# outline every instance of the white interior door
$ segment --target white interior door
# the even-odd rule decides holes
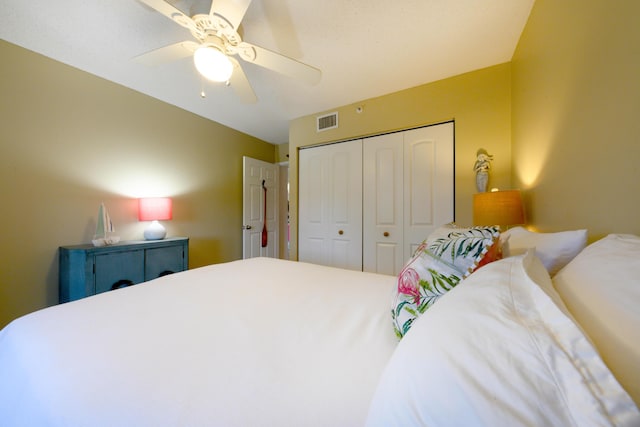
[[[317,147],[301,150],[299,160],[299,252],[298,257],[300,261],[356,270],[362,270],[362,140],[356,140],[348,142]]]
[[[277,258],[279,239],[278,203],[278,177],[279,173],[277,164],[273,164],[244,156],[243,161],[243,258],[245,259],[259,256]],[[263,246],[263,231],[266,226],[266,246]],[[265,199],[266,201],[266,216],[265,213]]]
[[[363,142],[363,270],[392,275],[397,275],[420,243],[437,227],[454,219],[454,144],[453,122],[428,127],[367,138]]]
[[[403,132],[389,134],[368,138],[363,141],[363,270],[382,274],[397,275],[405,262],[403,243]]]
[[[438,227],[454,220],[454,122],[449,122],[441,124],[415,129],[403,132],[404,138],[405,163],[404,168],[404,259],[408,259],[423,240]]]
[[[412,130],[301,150],[299,158],[299,189],[298,208],[299,212],[298,255],[301,261],[392,275],[397,275],[406,261],[424,239],[438,227],[454,220],[454,128],[452,122]]]

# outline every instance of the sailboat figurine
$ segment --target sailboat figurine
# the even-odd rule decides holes
[[[101,203],[99,208],[97,225],[96,228],[96,232],[92,241],[94,246],[103,246],[115,244],[120,241],[120,237],[115,234],[113,224],[103,203]]]

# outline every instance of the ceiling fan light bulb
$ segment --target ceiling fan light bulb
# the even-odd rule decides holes
[[[210,46],[204,46],[197,49],[194,54],[194,63],[196,68],[201,75],[210,80],[218,82],[225,82],[230,79],[233,69],[233,65],[227,56],[219,50]]]

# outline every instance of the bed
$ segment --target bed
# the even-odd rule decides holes
[[[450,259],[449,236],[478,230],[445,230],[430,236],[398,277],[351,271],[291,261],[259,258],[213,265],[166,276],[145,283],[41,310],[13,321],[0,332],[0,415],[3,425],[102,426],[432,426],[478,425],[639,426],[637,364],[640,349],[629,341],[638,337],[638,323],[640,237],[613,235],[586,247],[585,231],[547,234],[516,230],[501,235],[494,230],[472,239],[474,247],[459,259]],[[617,275],[623,283],[601,316],[589,312],[590,300],[604,301],[595,278],[587,295],[574,287],[598,257],[617,251],[615,263],[626,271]],[[411,287],[411,278],[430,273],[437,283],[429,290],[422,278],[420,291]],[[447,249],[435,257],[434,242]],[[625,328],[611,340],[607,330]],[[612,263],[599,273],[612,276]],[[593,322],[605,331],[590,333]],[[440,267],[458,271],[446,275]],[[617,309],[615,319],[606,314]]]

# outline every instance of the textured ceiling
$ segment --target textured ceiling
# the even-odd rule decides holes
[[[321,69],[323,75],[319,84],[311,86],[251,64],[241,63],[258,99],[256,104],[242,104],[229,86],[202,81],[189,58],[156,67],[150,67],[134,62],[132,58],[148,51],[183,40],[192,40],[190,32],[136,0],[0,0],[0,38],[12,43],[151,96],[217,122],[275,144],[286,143],[288,139],[288,123],[291,119],[401,90],[466,72],[509,61],[528,17],[534,0],[400,0],[391,2],[379,0],[253,0],[242,23],[241,34],[245,41],[276,51]],[[188,14],[199,7],[208,8],[209,2],[201,0],[168,1]],[[204,89],[207,95],[203,99],[199,93]]]

